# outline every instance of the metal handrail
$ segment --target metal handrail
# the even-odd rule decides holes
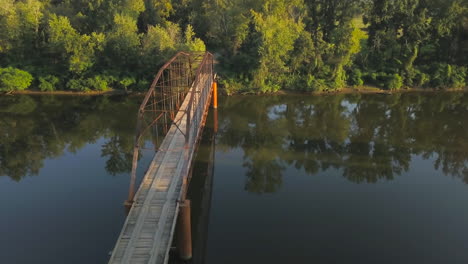
[[[209,76],[207,81],[213,80],[213,56],[210,52],[200,53],[195,53],[179,52],[163,65],[156,75],[139,108],[137,116],[137,124],[131,175],[131,182],[128,200],[126,202],[127,206],[133,202],[134,194],[134,183],[136,178],[136,174],[139,152],[140,142],[144,132],[158,122],[168,111],[167,109],[157,109],[158,105],[162,104],[164,108],[168,103],[173,104],[172,99],[179,96],[181,94],[166,96],[164,88],[169,88],[169,93],[172,93],[171,89],[173,88],[171,85],[165,86],[165,82],[172,84],[172,80],[164,81],[164,73],[169,70],[169,77],[171,77],[171,65],[178,63],[186,64],[184,69],[179,66],[177,69],[181,72],[184,71],[184,74],[188,74],[191,76],[182,76],[181,80],[189,80],[187,83],[187,91],[184,91],[184,97],[188,95],[190,96],[189,104],[182,118],[187,117],[186,129],[185,133],[181,131],[184,135],[186,140],[186,148],[188,148],[193,138],[191,138],[191,130],[200,125],[197,111],[201,102],[206,103],[207,89],[200,90],[200,94],[197,98],[197,93],[196,89],[200,83],[203,76]],[[154,112],[153,120],[147,126],[143,128],[143,124],[145,116],[145,112]],[[162,100],[156,101],[158,82],[159,84],[162,78],[161,93]],[[172,109],[169,111],[179,112],[179,109]],[[192,74],[195,67],[196,69],[196,75]],[[198,63],[197,62],[203,54],[202,60]],[[153,98],[152,104],[149,104],[151,98]],[[155,113],[159,111],[162,112],[158,115]],[[153,109],[147,109],[149,105]],[[172,102],[165,102],[170,99]],[[203,98],[202,93],[206,94]],[[197,134],[192,137],[197,137]]]

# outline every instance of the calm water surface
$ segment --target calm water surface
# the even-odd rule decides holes
[[[199,149],[189,196],[192,200],[194,253],[194,263],[224,264],[237,263],[468,263],[468,93],[413,93],[401,95],[253,96],[222,98],[218,112],[219,130],[213,135],[213,114],[209,117],[202,144]],[[114,97],[97,97],[7,96],[0,99],[0,263],[106,263],[125,219],[124,201],[127,197],[136,111],[142,98]],[[153,155],[152,151],[142,149],[139,174],[140,178]]]
[[[125,211],[123,203],[127,197],[131,165],[133,142],[137,111],[141,98],[105,97],[7,96],[0,99],[0,263],[12,264],[29,263],[106,263],[125,219]],[[149,163],[153,154],[143,152],[143,157],[140,161],[142,167]],[[144,172],[140,168],[139,177]]]
[[[216,138],[212,192],[206,248],[199,262],[212,264],[257,263],[400,263],[441,263],[468,264],[468,93],[413,93],[399,95],[338,95],[314,97],[298,96],[248,96],[227,98],[220,103],[219,116],[219,131]]]

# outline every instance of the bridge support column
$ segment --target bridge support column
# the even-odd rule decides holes
[[[178,227],[177,234],[177,246],[179,257],[183,260],[190,260],[192,257],[192,245],[191,222],[191,204],[190,200],[185,200],[180,204],[179,217],[178,215],[177,226]]]
[[[213,95],[213,102],[212,104],[214,109],[217,109],[218,105],[218,101],[217,94],[218,94],[217,89],[217,82],[215,81],[214,80],[212,85]]]

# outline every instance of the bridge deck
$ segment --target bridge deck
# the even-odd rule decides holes
[[[189,92],[179,110],[174,122],[169,130],[153,160],[136,194],[134,203],[130,211],[112,254],[109,264],[124,263],[150,263],[154,264],[167,263],[168,259],[168,254],[171,244],[179,207],[179,202],[191,163],[196,142],[201,132],[210,102],[211,90],[202,93],[208,93],[208,97],[201,101],[204,105],[191,110],[193,116],[199,115],[201,121],[197,128],[191,129],[191,139],[187,148],[185,135],[187,123],[186,115],[191,93],[201,93],[202,88],[194,86]],[[199,83],[207,86],[211,84],[211,78],[203,75]]]

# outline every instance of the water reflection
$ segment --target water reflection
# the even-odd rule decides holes
[[[105,167],[108,172],[113,175],[130,172],[131,167],[136,114],[141,98],[117,96],[105,97],[33,96],[5,96],[0,98],[0,176],[7,176],[18,182],[27,175],[37,175],[42,167],[45,159],[60,157],[66,152],[75,153],[89,143],[94,143],[101,138],[105,138],[106,143],[102,146],[101,156],[107,158]]]
[[[102,146],[102,157],[108,157],[105,168],[111,175],[115,175],[121,173],[127,173],[131,171],[132,166],[132,162],[133,154],[128,150],[131,150],[133,146],[133,142],[129,141],[127,137],[117,136],[112,136],[107,143]]]
[[[411,160],[417,155],[426,159],[435,158],[434,168],[442,170],[445,174],[458,177],[468,184],[468,93],[407,93],[392,95],[341,95],[319,96],[247,96],[226,98],[222,105],[220,115],[219,132],[217,139],[218,149],[228,151],[239,147],[243,152],[243,167],[247,170],[245,188],[248,192],[259,193],[269,193],[278,191],[283,183],[282,174],[288,167],[292,166],[311,175],[333,168],[340,169],[343,177],[354,183],[374,183],[380,180],[391,180],[409,170]]]

